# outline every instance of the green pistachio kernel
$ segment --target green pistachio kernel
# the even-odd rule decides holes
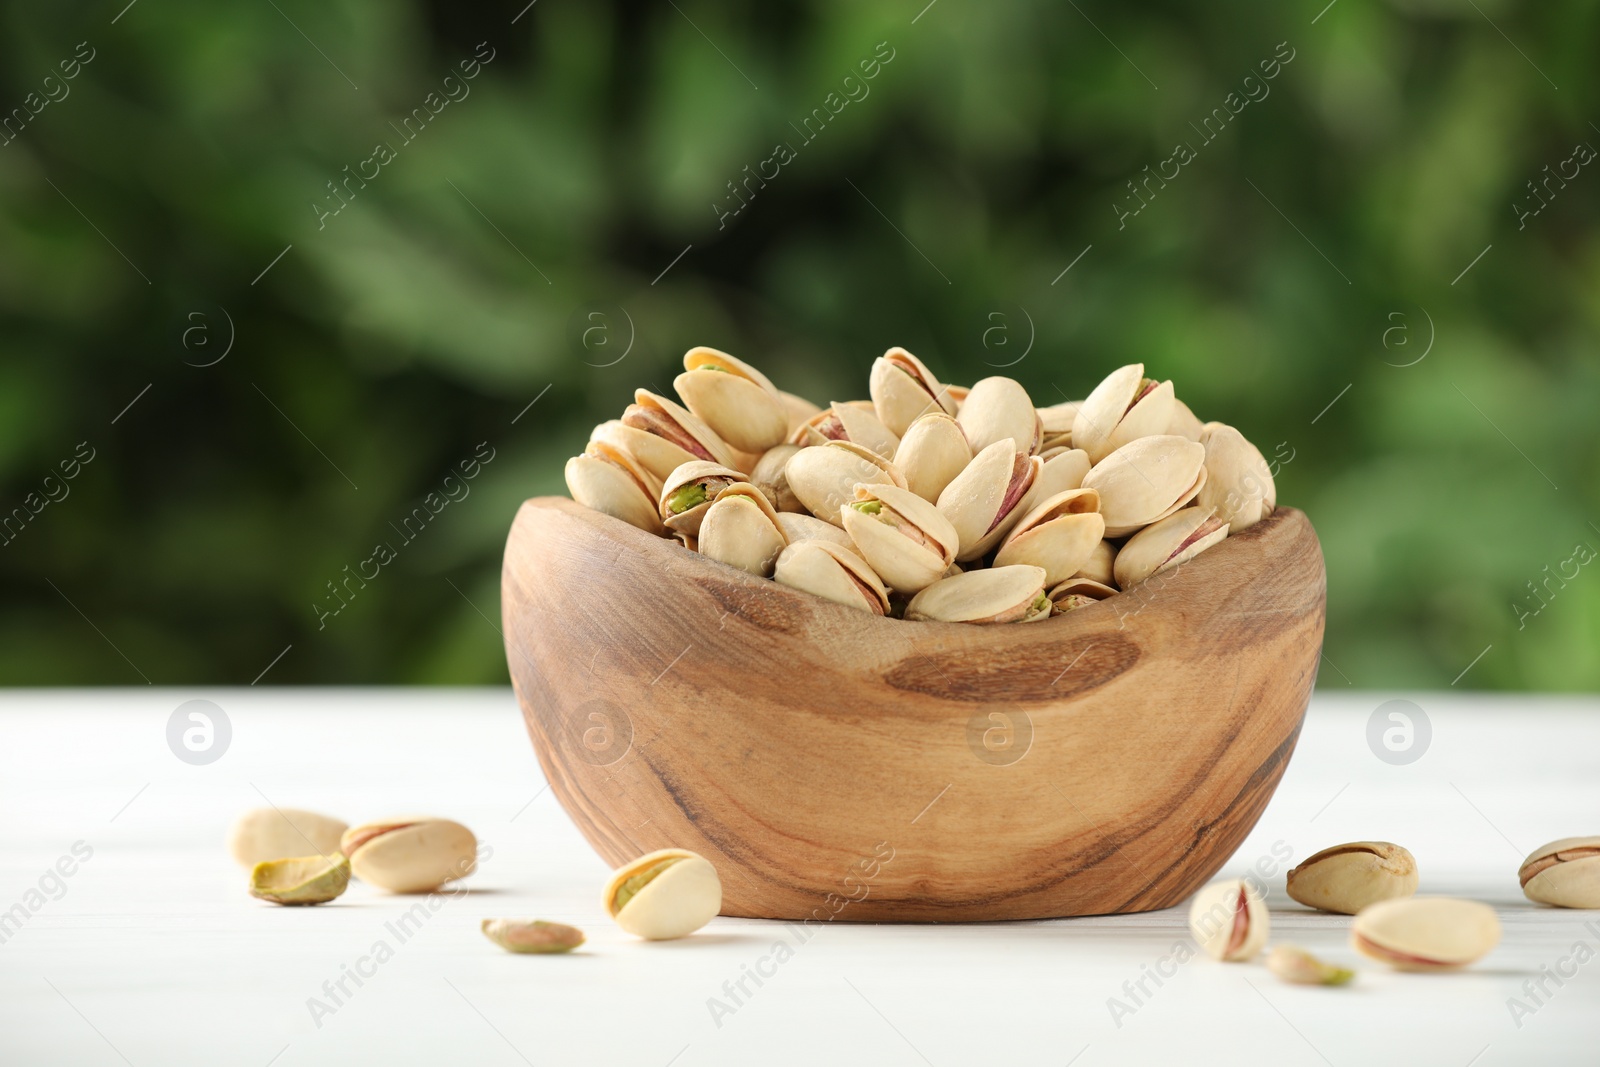
[[[664,860],[637,874],[626,879],[618,889],[614,898],[613,913],[620,912],[626,904],[646,886],[671,866],[681,861],[685,857],[673,857]]]
[[[680,514],[705,502],[708,497],[705,487],[697,483],[690,483],[675,490],[668,498],[668,509],[673,514]]]

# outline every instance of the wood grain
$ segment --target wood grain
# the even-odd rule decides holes
[[[663,846],[694,849],[716,864],[724,884],[724,914],[793,920],[898,921],[1007,920],[1152,910],[1177,904],[1218,870],[1261,815],[1293,751],[1316,674],[1324,624],[1325,576],[1320,547],[1305,514],[1288,508],[1186,564],[1111,599],[1041,623],[992,627],[904,622],[871,616],[746,575],[559,497],[525,502],[509,535],[503,570],[503,618],[510,671],[536,753],[558,799],[599,853],[613,866]]]

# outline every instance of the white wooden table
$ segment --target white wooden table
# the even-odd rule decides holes
[[[1225,873],[1271,870],[1273,934],[1361,969],[1350,989],[1284,986],[1262,967],[1174,960],[1187,938],[1183,909],[1120,917],[974,926],[828,926],[803,943],[784,924],[722,919],[682,943],[639,944],[606,921],[596,899],[607,872],[545,790],[510,690],[142,690],[0,693],[0,916],[0,1063],[113,1065],[516,1064],[1055,1064],[1183,1063],[1541,1065],[1600,1061],[1600,914],[1535,907],[1522,898],[1514,875],[1524,853],[1551,838],[1600,832],[1600,701],[1410,694],[1432,723],[1429,751],[1410,766],[1384,763],[1367,746],[1367,719],[1391,694],[1320,694],[1278,795]],[[463,893],[443,897],[403,941],[390,924],[416,903],[356,884],[335,904],[283,910],[251,899],[222,842],[232,817],[269,801],[361,820],[409,811],[447,815],[469,824],[494,851]],[[1424,892],[1474,896],[1499,908],[1506,936],[1494,954],[1465,974],[1413,976],[1385,972],[1347,949],[1345,918],[1309,913],[1283,896],[1282,871],[1315,850],[1348,839],[1396,840],[1417,854]],[[480,936],[480,917],[528,915],[581,925],[590,942],[572,957],[511,957]],[[233,726],[227,753],[207,766],[182,763],[167,746],[168,716],[192,698],[214,700]]]

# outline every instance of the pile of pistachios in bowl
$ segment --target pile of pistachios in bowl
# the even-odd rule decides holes
[[[918,357],[896,346],[873,362],[867,400],[833,402],[825,409],[777,388],[755,367],[716,349],[697,347],[688,352],[673,385],[681,403],[641,388],[621,418],[597,425],[583,454],[568,460],[564,477],[574,500],[721,562],[866,612],[911,620],[987,623],[1035,621],[1097,602],[1187,560],[1272,513],[1276,502],[1272,473],[1260,451],[1232,426],[1201,422],[1167,382],[1146,378],[1142,364],[1125,365],[1108,375],[1085,399],[1038,407],[1019,382],[996,375],[966,387],[942,384]]]

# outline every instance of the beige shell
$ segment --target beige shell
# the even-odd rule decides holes
[[[635,402],[627,408],[621,420],[624,425],[660,437],[685,456],[671,466],[694,459],[701,459],[740,469],[738,454],[701,419],[688,409],[666,397],[641,388],[635,390]]]
[[[886,615],[889,610],[889,593],[877,575],[853,549],[847,549],[829,540],[793,540],[778,557],[773,578],[779,583],[871,614]]]
[[[982,449],[940,495],[936,505],[956,529],[962,542],[956,559],[966,562],[984,555],[1000,541],[1023,514],[1020,506],[1043,466],[1039,457],[1029,457],[1017,452],[1006,437]],[[1005,507],[1007,500],[1013,501],[1011,508]]]
[[[1079,449],[1058,449],[1052,454],[1041,454],[1042,467],[1027,495],[1019,506],[1024,514],[1033,510],[1046,499],[1064,492],[1081,488],[1083,481],[1091,467],[1087,453]]]
[[[931,412],[940,412],[954,416],[957,406],[945,388],[919,359],[903,348],[893,346],[873,363],[869,379],[869,391],[878,419],[893,434],[902,437],[917,419]]]
[[[1076,576],[1067,579],[1050,589],[1048,594],[1052,602],[1054,614],[1060,614],[1096,603],[1117,595],[1118,590],[1110,586],[1086,577]]]
[[[1017,522],[1003,541],[994,561],[996,566],[1029,564],[1043,568],[1046,572],[1045,585],[1052,587],[1058,585],[1081,569],[1103,537],[1104,521],[1098,512],[1099,496],[1093,489],[1073,489],[1048,498]]]
[[[819,446],[804,447],[791,458],[786,468],[786,475],[792,492],[813,515],[841,527],[840,508],[853,499],[856,484],[892,484],[905,488],[905,478],[890,461],[870,449],[851,442],[834,440]]]
[[[912,598],[905,611],[904,619],[988,624],[1037,621],[1049,617],[1051,610],[1049,599],[1044,593],[1044,569],[1032,566],[1007,566],[967,572],[944,578],[927,587]]]
[[[1312,855],[1288,872],[1286,883],[1288,895],[1297,902],[1323,911],[1352,915],[1379,901],[1412,896],[1418,885],[1418,873],[1414,856],[1404,848],[1389,842],[1359,841],[1326,848]]]
[[[1173,513],[1193,498],[1203,486],[1206,476],[1204,465],[1205,448],[1200,444],[1172,435],[1156,435],[1139,438],[1121,447],[1096,464],[1083,479],[1083,487],[1097,489],[1101,498],[1101,512],[1107,524],[1106,537],[1122,537]]]
[[[902,593],[916,593],[939,579],[953,562],[960,540],[954,528],[933,504],[907,489],[889,485],[856,485],[855,502],[842,509],[842,525],[854,542],[859,553],[889,588]],[[870,515],[860,507],[875,504],[882,510]]]
[[[1520,868],[1519,877],[1525,895],[1532,901],[1568,908],[1600,909],[1600,836],[1566,838],[1551,842],[1531,853]]]
[[[677,467],[698,457],[664,438],[614,419],[600,424],[591,433],[590,442],[600,442],[632,458],[637,466],[648,472],[656,482],[663,480]]]
[[[1180,436],[1193,441],[1201,441],[1204,425],[1183,400],[1174,398],[1173,416],[1165,433]]]
[[[363,882],[397,893],[429,892],[450,881],[465,877],[475,871],[477,843],[471,831],[461,824],[450,820],[425,817],[401,817],[362,824],[349,828],[342,837],[341,849],[349,858],[353,874]]]
[[[1097,463],[1124,445],[1143,437],[1166,434],[1171,423],[1175,400],[1171,382],[1155,382],[1144,378],[1144,364],[1132,364],[1120,368],[1106,377],[1081,404],[1073,425],[1072,438],[1075,447],[1086,450],[1092,462]]]
[[[1276,490],[1269,466],[1259,451],[1237,430],[1227,425],[1214,425],[1205,435],[1204,443],[1207,478],[1196,499],[1198,506],[1211,508],[1237,533],[1270,515],[1275,508]]]
[[[759,370],[728,354],[708,347],[694,347],[684,357],[685,371],[674,379],[674,387],[689,409],[731,447],[745,453],[758,453],[784,440],[788,430],[788,415],[776,388]]]
[[[786,414],[788,433],[792,433],[803,423],[814,417],[821,411],[820,407],[806,398],[779,389],[778,394]]]
[[[787,544],[787,539],[778,523],[777,514],[761,490],[747,483],[736,483],[721,491],[705,513],[698,532],[698,550],[702,555],[761,577],[771,577],[778,556]]]
[[[852,540],[842,528],[804,512],[781,512],[777,513],[778,524],[790,544],[804,540],[826,540],[843,548],[854,554],[859,555]]]
[[[1260,893],[1247,880],[1230,879],[1213,883],[1200,890],[1193,899],[1189,913],[1190,931],[1201,948],[1213,958],[1228,962],[1245,962],[1255,958],[1267,942],[1270,931],[1270,920],[1267,907]]]
[[[1091,553],[1088,559],[1074,577],[1086,578],[1108,586],[1115,587],[1114,568],[1116,549],[1110,542],[1103,540]]]
[[[906,431],[893,457],[894,462],[904,475],[908,489],[931,502],[935,502],[943,490],[970,462],[972,455],[965,436],[953,417],[941,411],[918,417]]]
[[[1014,449],[1025,454],[1035,454],[1039,449],[1042,436],[1040,417],[1024,387],[1014,379],[993,375],[974,384],[957,417],[957,422],[967,437],[971,450],[976,454],[993,443],[1008,439],[1012,440]]]
[[[804,446],[819,446],[838,439],[863,446],[887,459],[895,454],[900,439],[878,419],[870,404],[833,402],[829,407],[798,427],[789,437],[789,443]]]
[[[658,514],[668,529],[675,533],[686,533],[697,538],[704,515],[717,495],[729,485],[743,483],[746,477],[739,471],[714,463],[698,460],[694,460],[678,466],[663,482],[658,497]],[[669,501],[677,491],[693,482],[709,482],[706,498],[696,505],[680,512],[672,512]]]
[[[627,932],[648,940],[665,940],[683,937],[705,926],[720,911],[722,895],[720,880],[712,864],[697,853],[682,849],[662,849],[648,854],[616,870],[603,892],[602,901],[607,913]],[[618,893],[628,879],[665,860],[677,860],[642,887],[618,909],[616,905]]]
[[[227,847],[234,860],[243,867],[250,868],[260,862],[315,854],[330,855],[338,852],[341,838],[348,825],[342,821],[302,809],[269,807],[249,810],[236,819],[228,832]]]
[[[572,498],[580,504],[628,523],[648,532],[658,534],[664,532],[657,509],[658,483],[626,455],[599,441],[591,441],[585,454],[569,459],[564,468],[565,481]]]
[[[1037,409],[1041,427],[1042,437],[1040,451],[1042,455],[1056,448],[1072,448],[1071,433],[1077,413],[1081,406],[1082,401],[1068,401]]]
[[[1362,910],[1351,924],[1350,937],[1352,946],[1361,953],[1403,971],[1439,971],[1463,967],[1483,957],[1500,941],[1501,927],[1493,907],[1474,901],[1441,897],[1408,897],[1378,902]]]
[[[748,480],[762,490],[778,512],[802,512],[804,507],[789,488],[786,473],[787,462],[798,451],[800,446],[786,443],[781,443],[767,450],[754,465]]]
[[[1157,573],[1188,561],[1226,538],[1230,529],[1206,508],[1191,507],[1179,511],[1141,530],[1130,538],[1117,554],[1114,567],[1114,579],[1120,588],[1127,589]]]

